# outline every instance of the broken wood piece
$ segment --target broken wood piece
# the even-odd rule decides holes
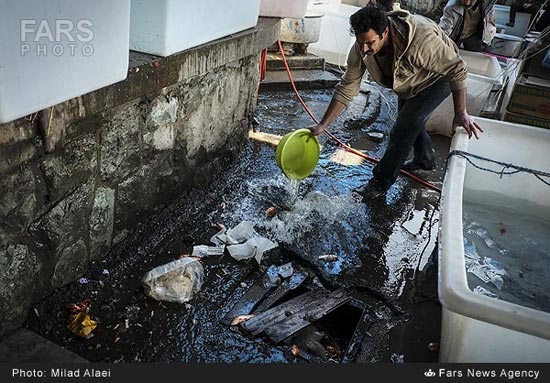
[[[300,286],[306,279],[308,275],[307,272],[300,271],[296,271],[291,277],[286,279],[269,295],[266,298],[254,311],[255,314],[260,313],[269,309],[279,300],[287,294],[288,292],[293,290]]]
[[[278,343],[298,331],[321,318],[327,314],[350,300],[350,298],[345,290],[342,288],[333,292],[326,298],[308,303],[308,305],[301,310],[281,321],[267,327],[264,331],[270,338],[273,342]]]
[[[222,318],[221,322],[226,325],[230,325],[234,318],[244,315],[250,314],[256,304],[261,301],[266,294],[273,288],[273,284],[265,283],[266,274],[261,275],[250,288],[239,300],[227,314]]]
[[[301,310],[307,305],[312,302],[316,302],[320,300],[325,299],[329,296],[330,291],[320,288],[310,291],[272,308],[262,313],[257,315],[246,322],[241,326],[254,335],[257,335],[262,332],[265,328],[281,321]]]

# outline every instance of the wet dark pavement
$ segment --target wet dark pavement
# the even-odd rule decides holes
[[[220,320],[270,264],[281,265],[288,262],[311,272],[306,288],[321,286],[331,290],[344,287],[354,299],[355,310],[348,305],[337,310],[320,325],[341,352],[327,360],[352,362],[436,362],[439,354],[428,349],[428,343],[439,341],[441,309],[437,301],[437,272],[434,264],[438,214],[435,210],[439,194],[401,176],[384,199],[361,203],[350,192],[371,177],[372,164],[357,162],[357,157],[344,153],[326,136],[322,136],[322,157],[314,174],[295,187],[285,178],[275,164],[273,147],[257,139],[249,140],[239,159],[208,188],[195,190],[144,223],[100,260],[92,263],[83,279],[59,289],[36,305],[24,326],[92,362],[268,362],[324,361],[307,355],[296,357],[291,354],[291,343],[275,345],[265,336],[253,337],[222,324]],[[231,228],[244,220],[252,221],[258,233],[278,243],[279,247],[265,254],[259,268],[255,260],[237,262],[227,255],[204,258],[205,281],[200,293],[187,304],[160,303],[145,296],[139,282],[146,271],[192,252],[193,244],[209,244],[209,238],[219,230],[212,224],[219,223]],[[345,142],[378,158],[384,153],[396,101],[391,93],[365,84],[350,108],[333,124],[331,131]],[[312,124],[291,92],[267,92],[260,95],[257,114],[256,139],[266,133],[282,136],[289,131]],[[90,340],[75,336],[66,328],[68,317],[67,303],[79,302],[87,298],[91,300],[90,316],[99,323]],[[319,118],[331,99],[331,90],[302,91],[302,97]],[[438,158],[437,171],[420,174],[440,187],[449,139],[434,137]],[[381,143],[369,141],[366,132],[380,131],[386,136]],[[317,258],[325,254],[338,255],[337,262],[324,262]],[[278,214],[268,218],[265,210],[276,206]],[[347,345],[355,332],[352,348]]]

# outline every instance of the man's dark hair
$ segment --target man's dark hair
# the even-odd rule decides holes
[[[388,20],[386,11],[379,6],[374,5],[370,5],[359,10],[350,17],[350,30],[355,36],[367,32],[372,29],[379,35],[381,36],[388,25]]]

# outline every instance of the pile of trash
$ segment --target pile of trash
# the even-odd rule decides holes
[[[155,268],[146,273],[142,279],[142,284],[146,294],[155,300],[182,303],[188,302],[201,289],[204,278],[204,269],[200,262],[201,258],[212,256],[222,256],[226,249],[231,256],[238,261],[254,258],[260,264],[264,253],[277,247],[277,244],[259,235],[249,221],[244,221],[235,227],[229,230],[222,225],[219,232],[212,237],[211,241],[215,246],[201,245],[194,246],[192,254]]]

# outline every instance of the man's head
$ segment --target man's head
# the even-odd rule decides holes
[[[385,46],[389,43],[388,20],[386,12],[381,8],[374,6],[369,6],[359,10],[350,17],[351,32],[356,36],[356,42],[360,47],[362,53],[368,55],[373,55],[377,53]]]
[[[468,8],[472,6],[474,2],[474,0],[460,0],[460,3],[464,6]]]

